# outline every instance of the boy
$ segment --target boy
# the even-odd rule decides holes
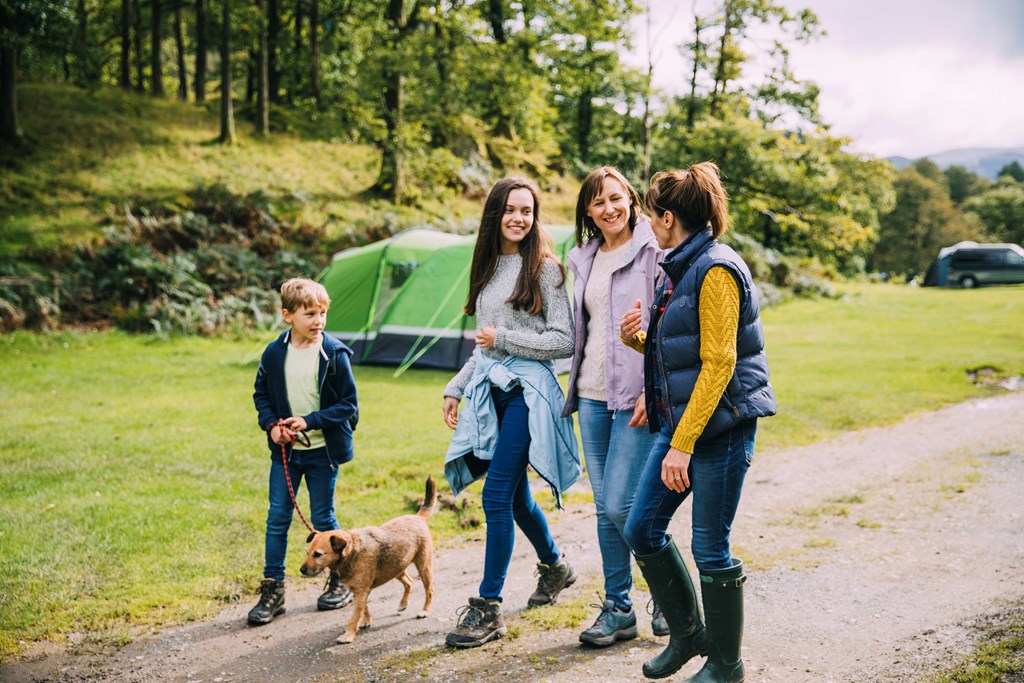
[[[293,512],[293,505],[288,491],[282,455],[282,443],[287,455],[288,474],[295,490],[305,476],[309,499],[311,523],[317,531],[339,529],[334,510],[334,493],[339,465],[353,459],[352,433],[358,420],[357,392],[349,360],[353,350],[323,332],[330,300],[324,286],[309,279],[292,278],[281,286],[282,316],[290,328],[267,347],[262,356],[256,378],[253,397],[261,429],[267,432],[271,456],[269,484],[269,507],[266,530],[264,578],[260,587],[260,600],[247,615],[249,625],[267,624],[284,611],[284,585],[287,536]],[[324,610],[340,609],[352,601],[351,593],[332,572],[327,589],[317,600],[317,609]],[[308,446],[295,441],[296,434],[305,431],[309,439]]]

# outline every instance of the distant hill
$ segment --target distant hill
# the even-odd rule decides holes
[[[1001,169],[1006,165],[1016,160],[1024,166],[1024,147],[1016,148],[975,148],[955,149],[927,155],[925,156],[943,169],[956,165],[962,166],[977,174],[994,180]],[[897,167],[901,169],[917,160],[899,156],[894,156],[887,159]]]

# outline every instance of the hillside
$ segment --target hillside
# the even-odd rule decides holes
[[[1003,167],[1015,161],[1024,164],[1024,148],[966,148],[949,150],[925,156],[943,169],[956,165],[962,166],[977,174],[994,180]],[[901,156],[895,156],[888,158],[897,168],[901,169],[917,160]]]
[[[139,95],[104,86],[91,93],[72,86],[24,84],[18,90],[21,123],[31,144],[28,156],[4,155],[0,177],[0,258],[16,258],[32,248],[49,248],[97,235],[113,207],[129,203],[137,207],[189,208],[188,192],[201,185],[220,184],[235,193],[266,192],[284,217],[321,228],[326,250],[341,237],[380,227],[392,232],[408,226],[427,223],[446,229],[472,228],[479,219],[481,203],[476,197],[426,196],[418,206],[398,206],[366,195],[376,177],[380,157],[371,145],[340,140],[326,115],[323,121],[304,121],[285,110],[275,110],[273,120],[276,130],[266,142],[254,137],[243,104],[237,114],[238,144],[229,147],[215,144],[219,126],[216,108]],[[545,220],[550,223],[571,221],[577,182],[567,179],[557,187],[546,187]]]

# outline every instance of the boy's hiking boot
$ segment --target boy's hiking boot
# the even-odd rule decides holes
[[[285,588],[284,581],[265,577],[260,584],[260,598],[258,603],[249,611],[247,620],[249,625],[261,625],[269,623],[277,616],[285,612]]]
[[[321,611],[335,610],[343,607],[352,602],[353,596],[349,588],[340,582],[340,578],[335,572],[331,572],[329,582],[324,592],[319,597],[317,601],[317,609]]]
[[[584,644],[597,647],[607,647],[619,640],[628,640],[637,637],[636,615],[631,606],[628,610],[623,610],[615,605],[612,600],[604,600],[600,606],[601,612],[592,626],[580,634],[579,639]]]
[[[560,592],[574,583],[577,577],[573,569],[563,557],[559,561],[551,565],[538,562],[536,573],[538,580],[537,588],[528,600],[528,607],[536,607],[554,603]]]
[[[501,637],[507,633],[500,611],[500,602],[494,601],[488,601],[479,597],[469,597],[468,605],[461,607],[458,613],[461,619],[454,631],[449,633],[446,638],[446,644],[451,647],[466,648],[478,647],[486,643]]]
[[[664,613],[657,601],[652,600],[651,603],[653,607],[652,614],[652,631],[655,636],[665,636],[670,634],[670,631],[667,620],[665,618]]]

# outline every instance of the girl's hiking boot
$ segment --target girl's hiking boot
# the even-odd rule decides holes
[[[331,571],[329,582],[324,592],[319,597],[317,601],[317,609],[321,611],[335,610],[343,607],[352,602],[353,596],[350,589],[342,583],[339,576],[335,573]]]
[[[623,610],[615,605],[612,600],[604,600],[600,606],[601,612],[592,626],[580,634],[579,639],[584,644],[596,647],[607,647],[619,640],[629,640],[637,637],[636,615],[632,607],[627,610]]]
[[[461,607],[458,613],[461,619],[454,631],[449,633],[446,638],[446,644],[451,647],[462,648],[478,647],[486,643],[501,637],[507,633],[500,611],[500,601],[488,601],[479,597],[469,597],[468,605]]]
[[[247,619],[249,625],[261,625],[269,623],[277,616],[285,612],[285,588],[284,581],[265,577],[260,584],[260,598],[258,603],[249,611]]]
[[[528,607],[536,607],[554,603],[560,592],[574,583],[577,577],[573,569],[563,557],[559,561],[551,565],[538,562],[535,573],[538,577],[538,586],[528,600]]]

